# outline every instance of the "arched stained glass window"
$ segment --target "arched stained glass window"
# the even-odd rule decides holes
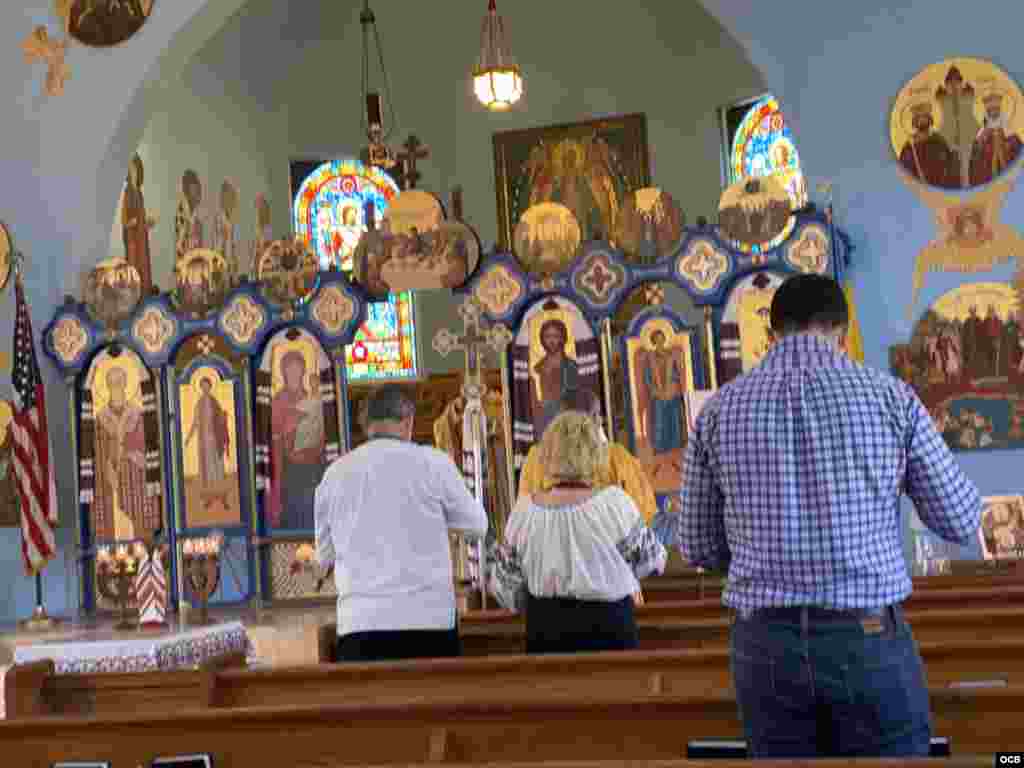
[[[361,236],[367,229],[365,218],[366,203],[372,201],[378,226],[388,206],[399,191],[393,180],[379,168],[369,167],[354,159],[341,159],[327,162],[311,161],[292,162],[293,218],[295,232],[306,240],[317,254],[322,270],[337,269],[351,273],[353,252]],[[413,294],[408,291],[389,295],[387,301],[370,303],[366,321],[357,331],[353,342],[345,351],[348,381],[373,381],[417,378],[418,372]]]
[[[295,231],[304,237],[318,255],[321,270],[338,269],[351,272],[354,249],[362,233],[366,231],[365,210],[367,202],[374,202],[375,218],[379,224],[388,205],[399,191],[394,181],[378,168],[364,166],[360,161],[343,159],[320,164],[302,180],[295,195],[293,210]]]
[[[804,207],[808,200],[806,184],[792,133],[774,96],[766,95],[760,99],[730,108],[726,113],[726,121],[729,134],[728,158],[729,184],[746,178],[776,175],[790,196],[794,211]],[[772,241],[760,247],[743,246],[743,250],[756,251],[769,250],[788,238],[792,230],[791,225]]]

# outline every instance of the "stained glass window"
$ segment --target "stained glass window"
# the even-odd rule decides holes
[[[414,378],[417,374],[416,347],[412,294],[408,291],[390,295],[386,302],[375,302],[368,305],[367,320],[356,333],[354,343],[346,348],[346,364],[350,380],[372,380],[402,378]]]
[[[351,273],[353,251],[362,233],[366,231],[365,203],[372,200],[375,207],[375,218],[379,224],[388,206],[399,190],[391,178],[379,169],[368,167],[353,158],[325,162],[292,162],[293,206],[293,221],[296,233],[307,241],[316,252],[322,269],[339,269]],[[373,381],[416,378],[419,374],[416,347],[414,301],[412,292],[406,291],[368,305],[366,322],[357,330],[353,343],[345,349],[346,368],[349,381]]]
[[[357,160],[345,159],[322,163],[302,180],[295,195],[293,210],[295,231],[309,243],[317,254],[323,270],[340,269],[349,273],[352,268],[352,258],[355,247],[362,233],[366,231],[365,212],[366,203],[373,201],[375,208],[375,216],[378,225],[389,203],[399,192],[397,185],[390,177],[378,168],[365,166]]]
[[[729,142],[727,158],[730,184],[749,177],[776,175],[789,194],[794,211],[804,207],[808,200],[806,184],[791,131],[775,98],[768,95],[753,102],[735,106],[726,111],[726,120]],[[743,250],[761,251],[773,248],[791,235],[793,219],[791,225],[772,241],[760,247],[743,246]]]

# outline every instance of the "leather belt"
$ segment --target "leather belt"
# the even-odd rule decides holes
[[[883,619],[888,618],[895,624],[902,616],[902,609],[900,605],[872,608],[834,609],[815,606],[788,606],[736,611],[738,617],[744,620],[771,621],[800,624],[804,626],[815,624],[851,622],[872,619]]]

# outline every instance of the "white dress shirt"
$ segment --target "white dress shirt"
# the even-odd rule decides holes
[[[315,495],[316,544],[318,561],[325,567],[334,563],[338,600],[338,635],[367,631],[412,630],[447,630],[455,627],[456,614],[449,528],[484,535],[489,527],[484,509],[470,494],[463,477],[446,453],[404,440],[384,437],[371,440],[337,460],[327,469]]]

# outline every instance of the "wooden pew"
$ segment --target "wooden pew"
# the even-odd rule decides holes
[[[774,760],[725,759],[647,760],[523,762],[446,763],[446,768],[823,768],[910,768],[992,768],[993,761],[991,756],[977,755],[961,757],[937,757],[904,759],[891,758],[883,759],[856,758],[819,760],[812,759]],[[334,768],[343,764],[328,764],[317,762],[296,764],[295,768]],[[395,768],[424,768],[438,765],[435,763],[423,763],[416,765],[404,765]],[[390,766],[378,766],[375,768],[393,768]]]
[[[955,642],[985,638],[996,639],[1024,634],[1024,603],[980,602],[977,611],[964,595],[959,602],[951,605],[936,600],[928,609],[919,602],[912,603],[905,614],[919,642]],[[707,604],[665,603],[640,606],[636,612],[641,650],[653,650],[727,647],[731,620],[720,607],[714,616],[714,609]],[[479,611],[460,618],[460,631],[464,656],[479,656],[525,652],[524,618],[509,611]],[[336,625],[330,622],[319,629],[317,639],[317,658],[322,662],[330,663],[335,659]]]
[[[1002,563],[996,568],[990,563],[978,561],[958,563],[958,573],[913,578],[914,597],[929,593],[939,593],[962,590],[997,590],[1009,587],[1024,587],[1024,563]],[[650,577],[642,581],[646,602],[651,603],[701,599],[720,600],[723,586],[723,577],[718,574],[706,574],[699,579],[691,575],[668,574]]]
[[[515,656],[422,660],[366,664],[339,664],[267,669],[208,669],[201,673],[186,670],[157,673],[54,676],[39,683],[47,713],[65,715],[165,712],[198,707],[242,707],[275,704],[336,704],[422,697],[468,699],[496,689],[509,699],[534,696],[539,691],[579,698],[598,696],[609,691],[639,695],[695,695],[732,690],[732,680],[727,649],[706,650],[609,652],[572,655]],[[934,687],[970,684],[1024,685],[1024,640],[946,644],[920,644],[928,679]]]
[[[527,697],[539,691],[584,698],[610,691],[640,695],[700,695],[733,690],[729,652],[725,648],[712,650],[641,651],[531,656],[496,656],[476,658],[422,660],[366,664],[337,664],[265,670],[229,670],[213,674],[209,704],[216,707],[244,707],[268,704],[334,703],[399,699],[425,695],[466,699],[492,687],[510,698]],[[968,684],[1024,684],[1024,641],[1006,641],[996,643],[920,644],[928,681],[934,688]]]
[[[741,732],[735,700],[725,692],[703,696],[606,696],[584,699],[542,693],[530,699],[510,699],[498,691],[463,702],[417,700],[294,707],[282,706],[98,718],[44,718],[0,723],[0,752],[8,765],[46,767],[59,760],[106,760],[117,766],[147,765],[157,757],[209,752],[218,768],[248,768],[253,765],[310,766],[403,763],[454,763],[506,761],[576,761],[680,759],[690,741],[702,738],[738,738]],[[968,691],[933,691],[935,734],[951,738],[954,754],[988,754],[1020,748],[1020,714],[1024,709],[1024,687]]]
[[[4,705],[7,718],[40,716],[53,713],[43,691],[45,683],[55,675],[55,664],[51,659],[33,662],[13,665],[7,670],[0,695],[4,696]]]
[[[241,652],[212,660],[194,669],[130,673],[55,674],[52,660],[15,665],[8,671],[7,683],[14,691],[6,697],[8,720],[46,715],[86,715],[111,712],[160,713],[172,712],[183,707],[198,707],[204,699],[204,687],[217,671],[245,666],[247,656]]]

